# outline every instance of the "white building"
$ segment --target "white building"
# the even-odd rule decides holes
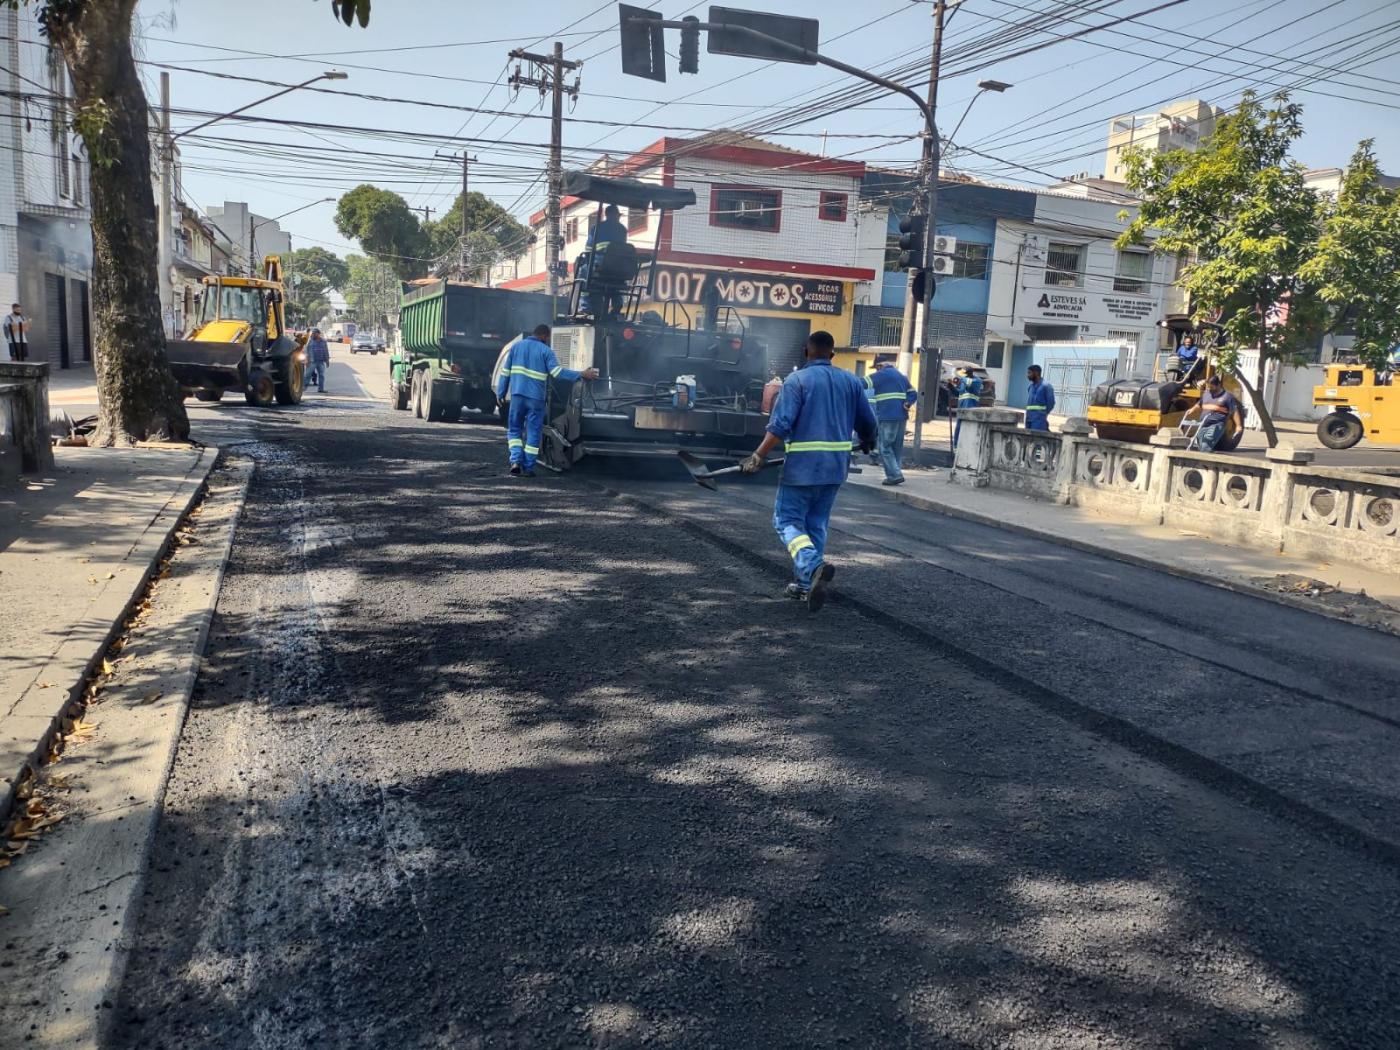
[[[1126,176],[1125,154],[1131,149],[1140,148],[1153,152],[1164,152],[1177,149],[1195,150],[1205,138],[1214,132],[1217,121],[1226,111],[1200,100],[1185,100],[1170,103],[1151,113],[1122,115],[1112,119],[1109,124],[1103,176],[1106,180],[1120,181]]]
[[[259,270],[264,256],[271,254],[286,256],[291,252],[290,234],[282,230],[277,220],[263,217],[251,212],[247,203],[225,201],[221,206],[209,206],[204,212],[225,240],[225,245],[233,261],[232,266],[236,272],[247,273],[250,248],[255,270]]]
[[[83,365],[92,358],[89,289],[92,253],[86,152],[80,138],[70,128],[73,105],[71,84],[60,55],[39,32],[34,4],[0,7],[0,26],[4,26],[4,92],[0,102],[10,168],[0,183],[0,309],[8,314],[11,303],[18,301],[30,322],[29,342],[30,360],[47,361],[56,369]]]

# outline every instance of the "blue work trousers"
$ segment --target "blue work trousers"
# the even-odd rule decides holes
[[[905,432],[906,421],[902,418],[895,420],[878,420],[878,433],[879,453],[887,479],[903,478],[901,461]]]
[[[1028,410],[1025,415],[1025,426],[1027,430],[1049,431],[1048,415],[1044,412]]]
[[[545,413],[545,401],[516,394],[510,396],[507,429],[510,464],[521,464],[525,471],[533,471],[540,448],[541,436]]]
[[[804,590],[810,587],[814,573],[823,562],[829,519],[840,484],[821,485],[780,485],[776,497],[773,522],[774,527],[793,560],[796,581]]]

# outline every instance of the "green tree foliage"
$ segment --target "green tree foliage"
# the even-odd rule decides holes
[[[350,318],[362,326],[377,327],[384,325],[388,315],[397,313],[399,307],[401,283],[394,267],[374,258],[350,254],[345,261],[348,271],[348,279],[342,291],[346,298]]]
[[[349,280],[349,267],[345,262],[324,248],[317,246],[294,251],[284,258],[287,308],[291,322],[301,325],[313,324],[319,321],[329,307],[327,294],[331,288],[343,289]]]
[[[1357,353],[1377,366],[1400,341],[1400,199],[1384,185],[1369,141],[1361,144],[1352,159],[1336,199],[1309,189],[1290,148],[1302,134],[1301,107],[1279,94],[1268,107],[1249,92],[1235,113],[1220,120],[1215,133],[1195,152],[1180,150],[1154,155],[1139,150],[1128,158],[1128,185],[1144,197],[1139,214],[1119,239],[1120,247],[1144,241],[1149,230],[1157,231],[1156,249],[1191,259],[1182,279],[1197,320],[1220,312],[1227,339],[1226,363],[1233,366],[1234,348],[1255,347],[1261,349],[1261,372],[1268,358],[1292,359],[1312,350],[1325,332],[1354,332]]]
[[[1361,143],[1351,160],[1335,203],[1328,209],[1314,255],[1302,269],[1303,276],[1316,288],[1316,295],[1333,307],[1339,328],[1354,335],[1354,350],[1364,362],[1378,369],[1384,368],[1392,350],[1400,344],[1400,194],[1385,187],[1372,147],[1371,139]]]
[[[415,214],[398,194],[367,184],[361,184],[342,196],[337,207],[335,218],[336,227],[342,235],[359,243],[364,250],[384,259],[401,279],[410,279],[424,275],[427,270],[429,251],[428,239]]]
[[[471,276],[480,278],[493,261],[518,254],[528,242],[530,232],[498,204],[483,194],[474,191],[467,194],[467,264]],[[431,255],[436,259],[446,259],[454,263],[458,257],[461,226],[462,195],[459,194],[452,206],[440,220],[426,223],[424,227],[428,237]]]
[[[1259,347],[1263,359],[1295,356],[1316,344],[1328,310],[1302,276],[1303,265],[1310,259],[1323,213],[1321,198],[1304,185],[1304,168],[1290,156],[1290,147],[1302,135],[1301,108],[1280,95],[1268,109],[1252,94],[1247,94],[1236,112],[1221,119],[1213,135],[1196,151],[1177,150],[1153,155],[1138,150],[1128,158],[1127,184],[1144,198],[1138,215],[1119,238],[1120,247],[1146,241],[1148,230],[1158,231],[1157,250],[1193,259],[1182,279],[1197,319],[1220,313],[1226,334],[1226,362],[1232,366],[1235,348]]]

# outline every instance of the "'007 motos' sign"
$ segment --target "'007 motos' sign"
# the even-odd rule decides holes
[[[655,274],[654,297],[656,301],[678,300],[686,304],[705,305],[709,296],[718,293],[717,305],[753,309],[766,309],[829,315],[840,315],[843,305],[843,287],[840,281],[772,276],[721,271],[696,270],[662,265]]]

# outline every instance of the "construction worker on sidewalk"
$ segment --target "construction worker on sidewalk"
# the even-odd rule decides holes
[[[1049,431],[1048,414],[1055,409],[1055,393],[1052,385],[1042,380],[1042,370],[1039,365],[1033,364],[1027,368],[1028,389],[1025,416],[1025,427],[1029,430]]]
[[[894,355],[880,355],[875,359],[876,370],[868,378],[878,426],[879,456],[885,472],[884,485],[895,486],[904,483],[901,459],[909,409],[917,402],[918,396],[907,377],[895,367]]]
[[[958,417],[954,430],[952,446],[955,450],[960,435],[962,410],[979,408],[983,384],[981,379],[975,375],[970,367],[962,367],[957,370],[955,379],[949,381],[949,386],[956,399]]]
[[[877,424],[861,379],[832,365],[834,338],[824,330],[811,333],[805,346],[806,366],[786,378],[760,445],[740,466],[746,475],[760,472],[767,455],[781,443],[786,451],[782,477],[775,502],[774,527],[793,560],[796,580],[786,588],[789,596],[806,602],[811,613],[821,609],[836,569],[824,558],[829,519],[839,488],[846,479],[849,467],[852,432],[857,434],[862,451],[868,452],[878,440]]]
[[[572,383],[581,379],[597,379],[598,369],[589,367],[582,372],[562,367],[550,345],[551,329],[546,325],[538,325],[531,334],[520,339],[508,351],[495,391],[498,400],[509,400],[507,432],[511,476],[535,477],[534,468],[539,451],[550,378]]]

